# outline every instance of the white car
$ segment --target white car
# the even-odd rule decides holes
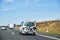
[[[6,27],[5,26],[1,26],[1,30],[6,30]]]
[[[36,30],[36,23],[34,22],[21,22],[20,32],[18,33],[23,34],[34,34],[35,36]]]

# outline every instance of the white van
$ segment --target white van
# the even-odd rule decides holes
[[[8,24],[9,28],[9,29],[13,29],[14,28],[14,24]]]
[[[23,34],[31,34],[35,35],[36,31],[36,22],[34,21],[35,22],[28,21],[30,22],[21,22],[20,32],[18,33]]]

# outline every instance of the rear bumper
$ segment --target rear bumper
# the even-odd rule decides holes
[[[35,32],[23,32],[25,33],[21,33],[24,34],[35,34]]]
[[[14,28],[10,28],[8,29],[12,29]]]
[[[1,30],[6,30],[6,28],[4,29],[1,28]]]
[[[6,29],[6,27],[1,27],[1,29]]]

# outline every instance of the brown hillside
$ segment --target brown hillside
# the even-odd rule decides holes
[[[37,29],[38,31],[42,32],[46,32],[47,28],[49,33],[50,32],[51,32],[55,33],[60,34],[60,21],[56,20],[52,21],[38,22],[36,23]]]

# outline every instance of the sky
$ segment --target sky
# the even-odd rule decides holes
[[[60,0],[0,0],[0,25],[14,24],[20,24],[21,21],[40,21],[53,20],[60,19]]]

